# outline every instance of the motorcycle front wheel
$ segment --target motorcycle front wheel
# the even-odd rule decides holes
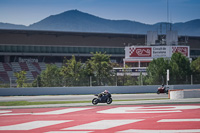
[[[112,98],[108,98],[106,102],[108,103],[106,104],[111,104],[112,102]]]
[[[95,97],[92,101],[93,106],[94,105],[98,104],[98,99],[96,98]]]

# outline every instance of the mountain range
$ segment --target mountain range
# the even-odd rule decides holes
[[[7,23],[1,23],[0,21],[0,29],[12,29],[33,30],[41,30],[58,31],[79,32],[85,32],[106,33],[114,33],[135,34],[146,34],[148,30],[149,31],[166,31],[166,23],[162,22],[154,24],[146,24],[139,22],[127,20],[113,20],[101,18],[93,15],[76,10],[70,10],[56,15],[52,15],[40,21],[35,23],[28,26],[11,24]],[[187,22],[177,23],[170,24],[173,30],[177,30],[179,35],[196,36],[200,36],[200,19],[197,19],[193,20]],[[161,26],[162,24],[162,28],[160,28]]]

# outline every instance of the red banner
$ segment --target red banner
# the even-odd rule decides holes
[[[129,50],[130,56],[128,57],[151,57],[152,55],[152,49],[150,48],[136,48],[133,47],[129,48]]]
[[[172,53],[176,53],[177,52],[181,53],[186,56],[188,56],[188,47],[172,47]]]

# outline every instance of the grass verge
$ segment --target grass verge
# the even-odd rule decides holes
[[[0,106],[18,106],[33,105],[38,105],[53,104],[65,104],[80,103],[89,103],[92,101],[49,101],[37,102],[21,101],[11,101],[7,102],[0,102]],[[169,98],[160,98],[158,99],[136,99],[132,100],[134,99],[128,100],[113,100],[116,101],[135,101],[150,100],[164,100]]]
[[[0,102],[0,106],[18,106],[33,105],[37,105],[52,104],[63,104],[78,103],[88,103],[92,101],[51,101],[37,102],[22,101],[10,101],[8,102]]]

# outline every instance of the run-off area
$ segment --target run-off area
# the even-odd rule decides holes
[[[77,107],[48,108],[14,109],[8,109],[0,110],[0,132],[4,133],[11,132],[19,133],[23,132],[26,133],[58,133],[147,133],[173,133],[186,132],[195,133],[200,132],[200,104],[186,104],[176,105],[139,105],[107,106],[99,106]]]

